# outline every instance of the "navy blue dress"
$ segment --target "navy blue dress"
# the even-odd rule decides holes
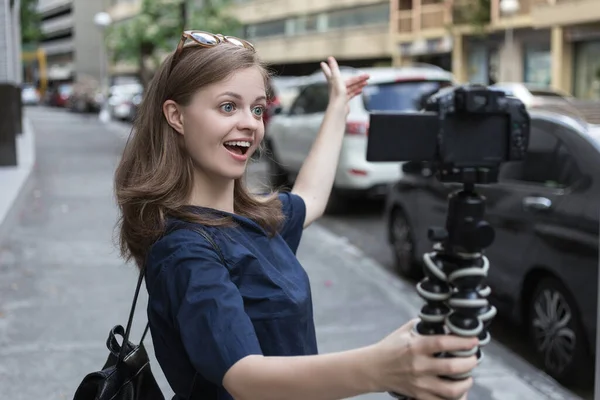
[[[223,377],[230,367],[245,356],[259,354],[266,356],[289,356],[317,354],[317,348],[310,286],[307,274],[295,256],[301,238],[306,212],[304,201],[299,196],[288,193],[280,193],[285,221],[277,236],[270,238],[262,228],[250,219],[219,211],[193,207],[199,213],[209,211],[232,216],[237,223],[235,227],[202,227],[221,249],[226,265],[221,262],[218,254],[205,238],[193,230],[183,229],[175,230],[157,241],[150,250],[146,268],[146,282],[149,294],[148,315],[156,357],[170,385],[178,398],[185,398],[189,394],[194,374],[198,372],[194,396],[204,399],[233,399],[222,386]]]

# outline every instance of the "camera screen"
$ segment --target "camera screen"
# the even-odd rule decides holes
[[[444,160],[452,163],[458,167],[463,166],[484,165],[488,164],[495,165],[506,159],[508,150],[508,142],[510,129],[509,124],[510,119],[509,115],[469,114],[455,114],[449,116],[443,123],[445,133],[440,150]]]

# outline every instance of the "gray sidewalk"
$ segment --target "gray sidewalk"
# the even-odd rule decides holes
[[[31,171],[35,162],[35,150],[33,129],[31,123],[28,119],[24,119],[23,124],[23,132],[16,137],[17,159],[17,166],[9,167],[0,167],[0,242],[4,233],[7,233],[2,229],[11,225],[12,221],[8,219],[11,215],[10,211],[15,203],[19,203],[21,194],[28,192],[27,185]]]
[[[30,113],[36,135],[37,161],[25,193],[20,196],[23,202],[21,210],[13,208],[8,234],[0,243],[0,398],[13,400],[70,399],[77,385],[85,374],[100,368],[107,356],[105,342],[109,329],[116,324],[125,324],[136,281],[136,269],[121,262],[114,244],[114,225],[117,215],[112,194],[112,175],[124,142],[95,119],[41,109]],[[298,255],[311,278],[320,352],[331,352],[374,343],[416,315],[422,304],[412,287],[386,272],[354,247],[316,224],[305,231]],[[504,347],[494,342],[485,349],[486,358],[476,372],[476,385],[469,399],[527,400],[558,399],[578,399],[515,355],[507,355]],[[132,340],[137,341],[145,323],[146,294],[142,290]],[[172,394],[155,360],[152,367],[168,397]],[[361,396],[362,400],[391,399],[386,393]]]

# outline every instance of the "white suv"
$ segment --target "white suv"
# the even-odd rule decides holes
[[[413,66],[396,68],[374,68],[358,69],[341,67],[342,75],[346,77],[365,72],[371,77],[361,96],[355,97],[351,102],[339,163],[327,212],[342,209],[348,197],[378,197],[386,195],[389,185],[401,178],[401,163],[372,163],[366,161],[369,115],[369,111],[418,111],[423,97],[433,93],[439,89],[453,84],[453,77],[451,73],[435,66]],[[328,102],[328,87],[321,71],[309,76],[303,84],[288,110],[278,109],[272,118],[266,136],[267,156],[271,181],[274,186],[287,186],[293,182],[317,136]]]

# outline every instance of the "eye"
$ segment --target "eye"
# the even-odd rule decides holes
[[[253,112],[255,116],[262,117],[265,111],[265,107],[263,106],[258,106],[253,108]]]
[[[235,110],[235,106],[233,103],[229,102],[228,103],[222,104],[220,107],[221,110],[227,113],[230,113],[234,111]]]

